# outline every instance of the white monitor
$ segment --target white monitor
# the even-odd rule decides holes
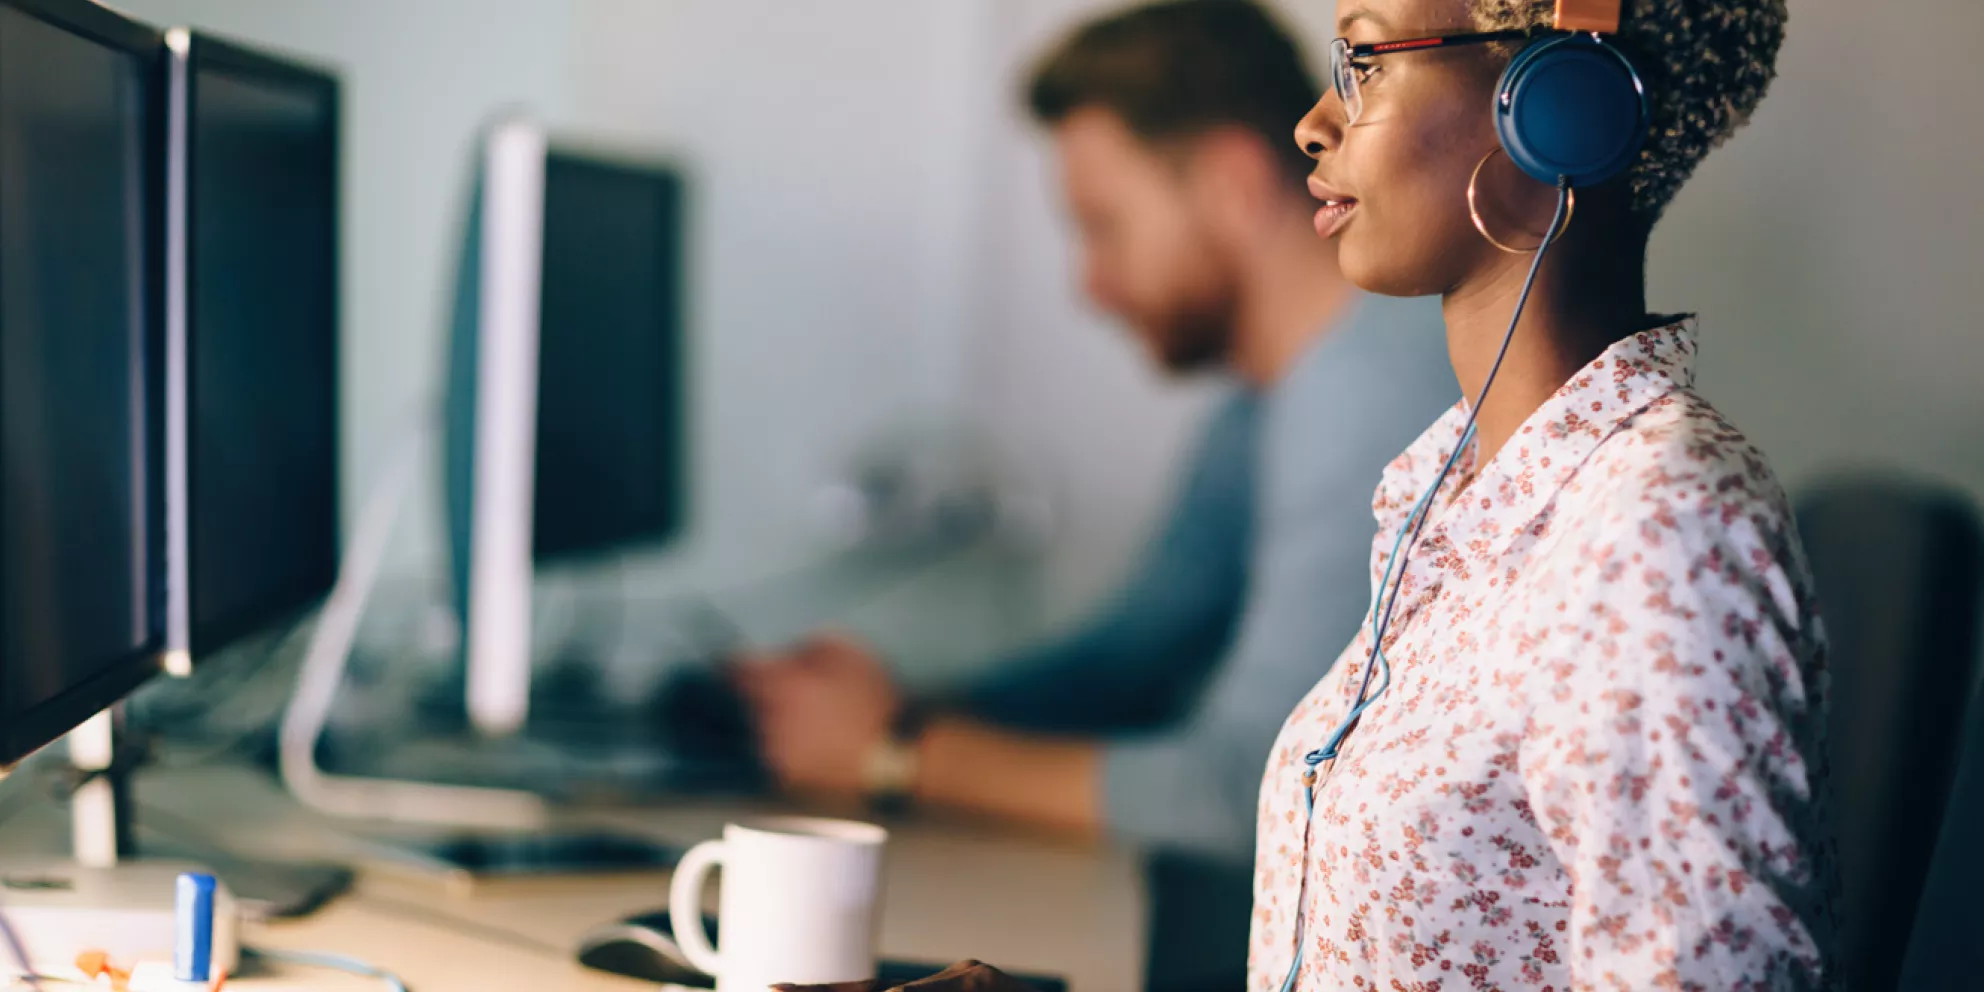
[[[538,350],[547,138],[540,125],[514,118],[492,126],[482,144],[458,284],[448,374],[446,477],[453,574],[466,668],[466,705],[471,724],[484,735],[501,736],[521,730],[528,716],[531,668],[532,529]]]
[[[557,145],[534,122],[507,119],[490,129],[479,152],[476,187],[462,259],[449,364],[446,452],[450,533],[457,603],[463,623],[467,710],[471,724],[483,735],[507,735],[523,728],[530,714],[531,572],[536,565],[581,564],[676,538],[687,521],[683,258],[684,183],[678,171],[665,163]]]

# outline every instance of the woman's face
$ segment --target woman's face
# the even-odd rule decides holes
[[[1341,265],[1348,279],[1366,290],[1399,297],[1438,294],[1456,289],[1475,273],[1504,262],[1471,225],[1465,193],[1477,163],[1499,145],[1492,118],[1492,100],[1504,60],[1484,45],[1446,50],[1390,54],[1355,63],[1363,104],[1359,121],[1346,128],[1343,102],[1330,90],[1299,125],[1295,138],[1318,162],[1309,184],[1317,198],[1341,204],[1324,206],[1317,216],[1319,234],[1339,239]],[[1354,44],[1474,31],[1467,0],[1339,0],[1337,32]],[[1514,172],[1500,155],[1490,167]]]

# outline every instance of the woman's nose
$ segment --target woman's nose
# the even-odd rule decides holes
[[[1298,124],[1295,130],[1295,141],[1304,153],[1312,158],[1318,158],[1327,151],[1335,147],[1341,135],[1339,102],[1332,91],[1325,91],[1321,99]]]

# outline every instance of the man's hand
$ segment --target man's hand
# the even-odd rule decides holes
[[[885,740],[903,700],[880,659],[862,644],[841,635],[815,637],[784,653],[742,658],[735,677],[741,693],[753,710],[762,756],[781,786],[792,791],[833,796],[859,795],[863,790],[864,764],[872,750]]]
[[[886,739],[903,701],[880,660],[864,646],[843,636],[814,638],[786,652],[740,658],[734,680],[754,714],[762,758],[783,789],[831,798],[858,797],[865,791],[865,764],[876,747]],[[1008,732],[960,718],[937,716],[922,729],[915,801],[1060,830],[1092,833],[1101,826],[1101,748],[1093,741],[1036,737]]]

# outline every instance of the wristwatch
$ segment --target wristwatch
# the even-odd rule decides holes
[[[864,791],[870,806],[879,812],[901,812],[911,805],[920,764],[920,739],[927,715],[922,707],[906,703],[892,722],[889,733],[872,747],[864,758],[863,777]]]

